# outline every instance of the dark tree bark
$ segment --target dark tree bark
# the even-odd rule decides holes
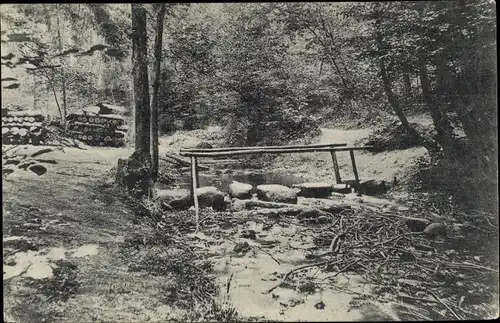
[[[150,137],[150,104],[148,74],[147,39],[146,20],[146,11],[142,4],[135,4],[131,4],[132,10],[132,28],[133,32],[132,43],[133,41],[132,52],[133,80],[134,90],[135,112],[135,150],[146,155],[150,155],[150,146],[151,142]]]
[[[448,67],[443,69],[443,81],[447,86],[447,90],[452,108],[457,114],[467,138],[470,142],[469,146],[470,151],[457,153],[469,154],[476,156],[480,164],[488,168],[495,164],[494,161],[497,154],[497,144],[496,146],[497,131],[491,125],[496,123],[496,115],[495,111],[487,111],[488,107],[487,102],[482,102],[477,100],[475,93],[471,92],[472,86],[469,81],[465,80],[471,71],[466,70],[461,78],[457,79],[453,74]],[[493,108],[497,107],[494,104]]]
[[[67,130],[67,102],[66,85],[66,81],[64,68],[61,68],[62,90],[62,109],[63,113],[62,114],[63,117],[62,121],[64,125],[64,129]],[[62,38],[60,30],[61,30],[59,15],[59,4],[56,4],[57,10],[56,18],[57,24],[57,31],[58,43],[59,51],[61,52],[63,51]],[[60,57],[62,65],[64,65],[64,63],[62,57]]]
[[[135,4],[131,4],[132,16],[132,51],[133,81],[135,108],[135,152],[127,159],[122,159],[118,161],[116,177],[115,182],[120,186],[127,188],[129,193],[139,199],[147,197],[152,197],[154,188],[154,182],[151,175],[152,165],[150,149],[151,140],[150,105],[148,76],[147,51],[146,11],[141,3]]]
[[[401,106],[397,97],[392,90],[391,83],[389,77],[388,77],[384,59],[380,57],[379,65],[385,93],[392,108],[401,122],[403,127],[407,133],[411,136],[415,138],[430,152],[436,152],[436,147],[434,143],[420,135],[410,124]]]
[[[442,111],[442,107],[446,103],[437,96],[433,96],[429,78],[425,59],[423,55],[419,55],[419,73],[424,99],[431,115],[437,134],[437,140],[439,144],[443,149],[444,153],[449,156],[453,153],[453,129],[446,114]],[[438,62],[438,71],[443,69],[443,62]]]
[[[411,69],[409,65],[407,64],[404,65],[403,76],[404,92],[407,97],[410,97],[412,93],[411,81],[410,79]]]
[[[384,87],[384,91],[393,110],[401,122],[403,127],[408,134],[413,137],[432,154],[437,150],[435,143],[431,140],[429,140],[418,133],[410,124],[402,108],[398,98],[392,90],[391,81],[387,72],[385,57],[380,57],[379,64],[380,72]],[[380,31],[382,20],[381,21],[380,2],[375,2],[375,16],[376,20],[375,22],[377,30],[376,33],[376,41],[379,51],[383,52],[386,47],[383,43],[382,35]]]
[[[153,90],[151,106],[151,127],[152,149],[151,147],[152,155],[152,179],[156,182],[158,175],[159,153],[158,149],[159,143],[159,127],[158,120],[159,116],[158,105],[158,96],[161,79],[161,74],[160,70],[161,66],[161,60],[163,37],[163,29],[166,10],[166,6],[165,3],[161,3],[158,13],[154,51],[155,61],[153,82]]]

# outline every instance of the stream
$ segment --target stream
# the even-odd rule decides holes
[[[231,172],[227,173],[215,174],[199,173],[199,187],[210,186],[214,186],[223,192],[227,192],[229,188],[229,184],[233,181],[236,181],[253,185],[254,187],[263,184],[277,184],[292,187],[292,185],[306,182],[308,179],[287,174],[283,174],[272,172],[263,172],[258,170],[232,171],[228,170]],[[184,175],[175,182],[179,188],[191,188],[191,181],[190,173],[186,172]]]

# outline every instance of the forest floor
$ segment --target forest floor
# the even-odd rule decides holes
[[[170,254],[175,247],[169,246],[167,252],[157,245],[154,233],[135,217],[133,209],[109,187],[110,173],[118,158],[130,156],[132,149],[93,148],[86,150],[66,147],[64,152],[54,151],[44,156],[57,161],[43,177],[23,171],[13,173],[3,183],[4,315],[7,321],[32,322],[65,321],[155,321],[201,319],[189,311],[199,311],[202,319],[207,319],[205,304],[195,299],[183,309],[174,306],[166,298],[171,280],[162,265],[146,266],[146,259],[167,262],[176,258]],[[192,225],[184,233],[169,239],[179,239],[178,245],[189,245],[196,257],[210,261],[214,268],[204,276],[213,277],[222,292],[201,291],[216,300],[208,311],[223,312],[207,317],[218,321],[231,317],[234,308],[242,319],[260,319],[281,321],[368,320],[395,320],[407,318],[390,298],[382,301],[377,297],[367,300],[374,292],[364,277],[346,271],[355,261],[370,268],[372,263],[385,266],[378,258],[372,261],[366,255],[357,260],[350,257],[355,253],[345,254],[333,269],[311,258],[311,250],[322,252],[329,247],[317,248],[315,237],[329,230],[288,219],[272,220],[258,213],[246,219],[238,219],[227,213],[214,214],[202,212],[203,225],[196,235]],[[373,155],[360,153],[358,160],[361,176],[390,180],[424,152],[417,148]],[[161,139],[160,154],[183,147],[191,147],[208,138],[217,138],[218,128],[210,128],[204,131],[181,132]],[[378,212],[370,213],[365,211],[346,218],[344,227],[356,228],[368,218],[374,225],[382,225],[377,233],[383,238],[391,237],[401,221],[388,222]],[[333,141],[355,142],[368,134],[368,130],[345,131],[328,129],[316,141],[323,142]],[[330,175],[327,157],[312,156],[301,161],[309,167],[308,177],[315,180]],[[308,169],[290,156],[276,162],[276,170],[295,164],[296,168],[286,168],[287,173],[300,174]],[[422,255],[423,267],[447,259],[443,251]],[[430,314],[433,319],[450,317],[451,313],[463,318],[454,305],[454,310]],[[380,210],[398,210],[398,206],[390,201],[378,200]],[[286,278],[285,273],[298,269],[297,273],[271,292],[263,293]],[[181,281],[175,290],[196,289],[195,285]],[[241,237],[244,230],[254,230],[256,239]],[[480,263],[470,264],[475,254],[468,254],[466,265],[481,268]],[[182,221],[191,221],[192,212],[188,211]],[[349,159],[341,159],[345,172]],[[409,209],[402,207],[398,214],[404,214]],[[438,301],[423,299],[432,305]],[[425,242],[438,245],[444,241]],[[327,236],[328,245],[333,236]],[[457,260],[452,266],[461,266]],[[133,269],[142,265],[142,270]]]

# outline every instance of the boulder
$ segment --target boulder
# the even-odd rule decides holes
[[[333,185],[328,183],[322,182],[309,182],[311,183],[294,184],[293,187],[299,189],[298,195],[311,198],[328,198],[333,191]]]
[[[341,184],[334,184],[332,187],[333,192],[344,194],[352,193],[351,192],[351,187],[349,184],[345,183]]]
[[[413,232],[423,232],[425,229],[430,223],[431,222],[427,220],[422,218],[407,218],[406,221],[406,223],[409,229]]]
[[[171,208],[177,210],[187,210],[192,204],[190,190],[186,189],[165,190],[161,189],[157,189],[156,194],[157,194],[156,201],[158,201],[160,205],[162,205],[164,209],[169,209]]]
[[[292,189],[282,185],[271,184],[269,185],[258,185],[256,189],[257,191],[257,196],[259,200],[266,201],[277,202],[293,204],[297,204],[297,196],[296,192]]]
[[[256,240],[256,232],[253,230],[242,230],[241,235],[242,238],[248,238],[246,239]]]
[[[246,210],[246,201],[244,200],[242,200],[234,198],[232,200],[231,206],[231,210],[235,212],[237,212],[241,211]]]
[[[364,194],[373,196],[387,193],[388,189],[388,186],[385,181],[375,180],[367,180],[365,181],[361,181],[360,184],[363,195]]]
[[[431,237],[435,237],[439,235],[446,235],[446,225],[445,225],[441,223],[431,223],[425,228],[423,232],[428,236]]]
[[[167,190],[157,189],[157,196],[155,200],[161,205],[163,209],[186,210],[193,206],[193,201],[190,189],[183,189]],[[211,186],[197,188],[198,201],[200,207],[212,207],[215,211],[220,211],[224,210],[226,205],[223,193],[215,187]]]
[[[220,190],[213,186],[202,187],[197,189],[198,202],[200,207],[211,207],[217,211],[221,211],[225,209],[225,203],[224,194]]]
[[[252,196],[252,192],[253,186],[249,184],[237,182],[238,181],[233,181],[229,186],[229,194],[232,198],[245,199],[250,199]]]

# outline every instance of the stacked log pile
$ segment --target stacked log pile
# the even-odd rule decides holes
[[[88,114],[72,114],[68,116],[68,129],[72,137],[81,141],[91,146],[110,146],[119,147],[124,145],[127,129],[125,125],[124,119],[122,116],[109,114],[105,115],[99,114],[92,115]]]
[[[2,109],[2,144],[27,144],[38,145],[43,142],[46,134],[45,127],[43,123],[44,117],[39,111],[9,111]]]

